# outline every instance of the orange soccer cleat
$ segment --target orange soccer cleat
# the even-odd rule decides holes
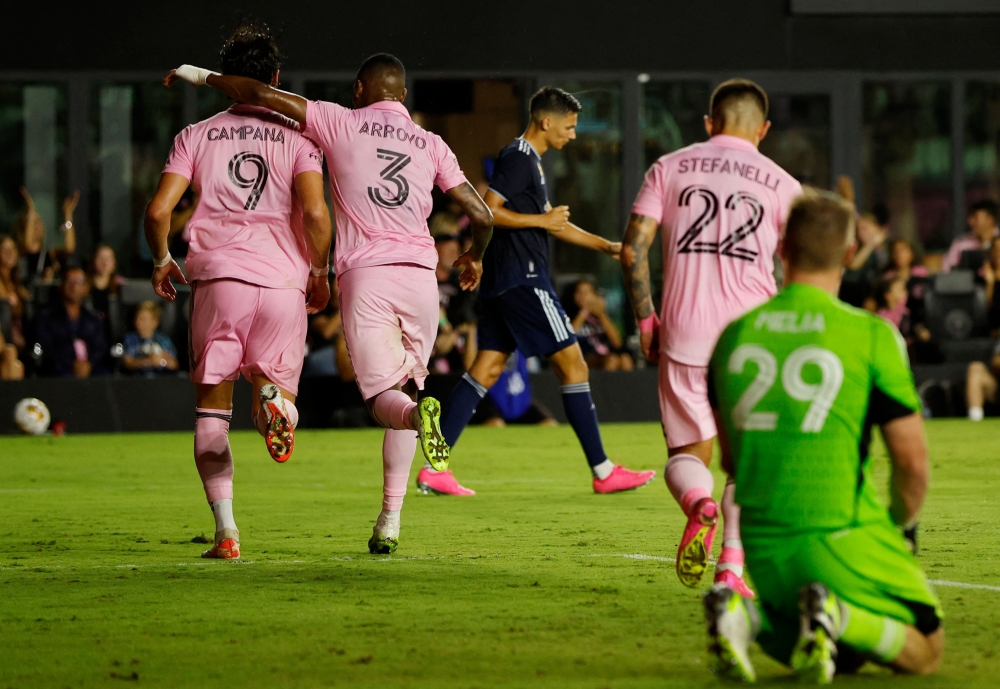
[[[215,545],[202,553],[202,558],[211,559],[240,559],[239,538],[239,532],[235,529],[223,529],[215,533]]]
[[[294,445],[294,428],[288,416],[283,397],[277,386],[273,384],[267,384],[262,387],[259,393],[259,399],[266,418],[266,426],[264,435],[268,451],[273,459],[277,462],[282,463],[288,460],[292,453]]]

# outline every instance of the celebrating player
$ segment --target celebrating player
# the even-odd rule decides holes
[[[390,553],[397,547],[400,511],[418,437],[426,459],[442,472],[448,468],[449,448],[440,432],[440,403],[429,396],[416,403],[417,387],[422,389],[440,318],[435,270],[438,258],[426,221],[432,208],[432,189],[435,184],[451,196],[470,217],[473,227],[473,247],[456,261],[463,290],[476,289],[483,273],[482,258],[492,234],[493,215],[459,168],[457,159],[440,137],[414,124],[403,104],[406,95],[404,66],[392,55],[378,54],[363,62],[354,85],[354,111],[329,102],[310,101],[251,79],[214,73],[186,65],[167,76],[168,83],[177,77],[218,88],[238,102],[268,107],[304,125],[303,133],[317,143],[326,155],[337,230],[335,258],[346,339],[359,386],[375,420],[386,429],[383,446],[384,472],[384,501],[368,547],[372,553]]]
[[[713,93],[705,127],[710,139],[661,157],[650,167],[632,210],[621,255],[626,288],[639,324],[643,352],[649,361],[659,363],[659,398],[669,457],[665,472],[666,483],[688,518],[677,556],[677,572],[683,584],[696,587],[707,566],[718,519],[718,506],[711,496],[714,485],[708,469],[717,432],[707,395],[706,366],[717,337],[728,322],[776,293],[772,261],[791,202],[802,192],[799,183],[756,149],[769,130],[767,94],[752,81],[737,79],[722,83]],[[739,511],[733,502],[733,485],[727,484],[723,494],[724,540],[715,578],[752,597],[742,578],[744,556],[739,537]],[[662,226],[664,279],[660,321],[652,304],[648,252],[658,230]]]
[[[905,343],[891,324],[869,313],[846,306],[837,299],[842,271],[854,253],[854,207],[838,197],[825,193],[800,198],[792,208],[782,249],[787,285],[779,295],[730,324],[722,334],[709,364],[709,390],[719,427],[724,469],[734,476],[749,569],[757,586],[762,609],[759,618],[753,603],[719,583],[704,597],[715,671],[730,678],[753,681],[754,673],[746,652],[754,634],[764,651],[808,680],[828,684],[836,671],[856,670],[866,658],[906,673],[931,673],[940,661],[943,645],[940,604],[900,531],[914,527],[928,486],[928,459],[919,399],[908,364]],[[868,452],[872,424],[879,425],[892,462],[891,507],[886,510],[872,481]]]
[[[167,249],[171,213],[190,184],[199,190],[200,202],[189,222],[192,237],[186,267],[192,283],[191,314],[192,380],[196,386],[195,460],[216,520],[215,544],[202,557],[231,559],[239,557],[239,535],[233,516],[233,459],[228,440],[234,382],[242,372],[254,385],[253,415],[273,459],[284,463],[292,453],[298,414],[294,402],[303,361],[307,322],[306,293],[309,313],[324,309],[329,299],[328,264],[332,232],[329,213],[323,196],[322,153],[299,133],[297,124],[266,109],[237,104],[225,112],[186,128],[176,138],[156,192],[146,211],[145,232],[156,266],[151,280],[158,295],[171,300],[177,295],[170,278],[187,282]],[[269,29],[263,23],[243,22],[223,47],[221,61],[223,72],[263,85],[278,82],[280,55]]]
[[[453,446],[473,416],[480,401],[499,378],[511,353],[518,349],[524,356],[547,356],[561,383],[565,412],[583,448],[594,477],[594,490],[600,494],[633,489],[651,481],[656,472],[635,472],[613,464],[605,454],[589,384],[589,370],[570,323],[552,287],[549,271],[549,234],[570,243],[618,257],[621,245],[585,231],[568,221],[569,210],[566,206],[550,207],[540,156],[551,148],[559,150],[576,137],[575,129],[582,106],[574,96],[560,89],[546,86],[530,99],[530,123],[525,133],[500,151],[486,200],[499,228],[485,258],[486,269],[480,294],[481,316],[478,326],[478,354],[470,369],[459,382],[445,406],[442,428],[446,442]],[[459,485],[450,472],[436,472],[434,466],[425,466],[417,478],[421,489],[441,494],[467,495],[475,493]]]

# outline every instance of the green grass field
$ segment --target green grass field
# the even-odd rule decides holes
[[[657,468],[657,482],[631,494],[594,496],[581,453],[569,428],[469,429],[452,463],[463,481],[480,492],[472,499],[407,496],[400,547],[394,557],[370,557],[365,547],[381,501],[380,434],[373,431],[303,431],[288,465],[272,463],[256,434],[234,434],[236,508],[244,559],[240,562],[203,561],[192,538],[215,530],[191,456],[191,434],[0,438],[0,689],[7,687],[219,686],[268,687],[717,687],[708,671],[699,594],[679,585],[671,561],[683,520],[660,477],[665,454],[658,425],[605,426],[606,447],[633,468]],[[1000,509],[996,495],[1000,477],[1000,423],[957,420],[929,424],[934,470],[932,488],[922,521],[922,561],[933,579],[981,587],[938,586],[947,614],[947,651],[938,676],[905,680],[905,687],[996,687],[1000,681]],[[754,658],[763,683],[787,684],[788,672],[757,653]],[[883,686],[890,673],[868,667],[859,677],[838,678],[844,686]],[[887,477],[885,452],[875,447],[880,482]]]

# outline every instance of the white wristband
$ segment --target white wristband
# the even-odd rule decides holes
[[[218,75],[218,73],[191,65],[184,64],[175,70],[176,76],[196,86],[206,85],[207,81],[207,77],[213,74]]]
[[[320,268],[314,267],[311,268],[310,274],[315,277],[321,277],[329,275],[329,264],[328,264]]]
[[[154,261],[154,267],[158,269],[166,266],[173,260],[171,255],[169,251],[168,251],[165,257],[160,261]]]

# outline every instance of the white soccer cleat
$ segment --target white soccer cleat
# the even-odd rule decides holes
[[[756,674],[749,657],[749,648],[759,627],[760,622],[753,604],[746,605],[739,594],[724,584],[716,584],[703,598],[709,638],[710,670],[718,676],[729,680],[750,683],[755,682]]]

